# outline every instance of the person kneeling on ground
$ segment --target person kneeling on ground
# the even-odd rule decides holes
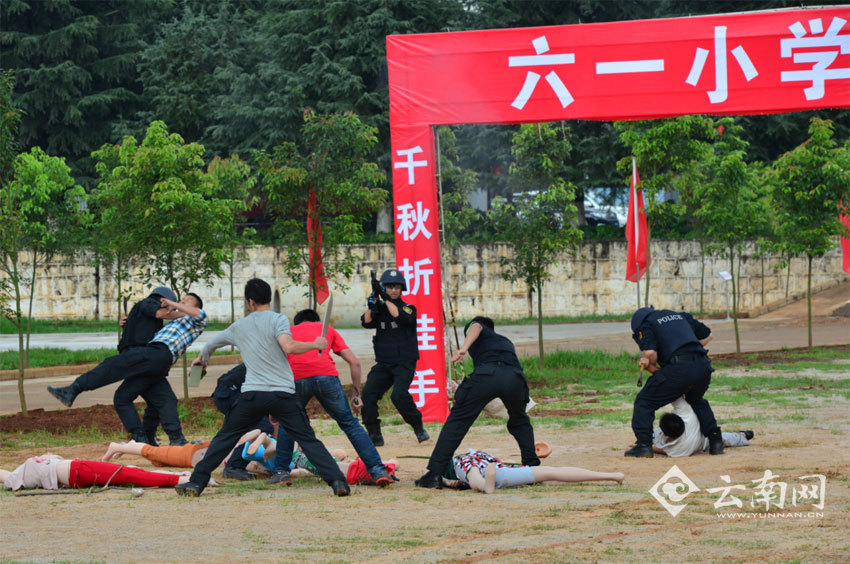
[[[489,494],[500,488],[531,484],[545,481],[576,482],[602,480],[615,481],[622,485],[624,474],[620,472],[598,472],[576,467],[520,466],[506,465],[496,458],[484,452],[470,449],[469,453],[455,456],[442,478],[444,486],[460,489],[470,488],[483,493]]]
[[[663,414],[659,422],[660,428],[653,431],[653,451],[657,454],[665,454],[671,457],[682,457],[706,451],[710,448],[709,439],[701,433],[700,424],[693,409],[683,396],[672,403],[673,412]],[[723,447],[732,447],[749,446],[749,440],[754,437],[754,432],[750,430],[732,432],[722,432]]]
[[[55,490],[61,487],[80,488],[96,485],[131,485],[143,487],[172,487],[188,482],[189,477],[181,474],[162,471],[149,471],[133,466],[124,466],[107,462],[84,460],[67,460],[57,455],[48,453],[41,456],[29,458],[12,472],[0,469],[0,481],[5,489],[13,490],[39,488]]]

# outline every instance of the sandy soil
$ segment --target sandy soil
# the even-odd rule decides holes
[[[537,425],[535,434],[554,448],[545,464],[624,472],[628,478],[623,486],[590,483],[573,485],[546,484],[499,491],[489,496],[469,492],[423,490],[412,487],[425,463],[434,440],[419,445],[408,428],[398,425],[386,429],[387,446],[380,449],[383,458],[401,457],[400,482],[384,490],[360,485],[349,498],[334,498],[324,483],[305,477],[289,488],[209,488],[200,499],[180,499],[170,490],[148,490],[139,498],[123,488],[90,495],[0,496],[0,559],[44,562],[54,560],[124,562],[214,562],[244,558],[260,563],[295,559],[313,562],[419,562],[496,560],[502,562],[622,561],[783,561],[846,562],[850,557],[850,543],[846,534],[850,524],[850,405],[847,397],[837,395],[827,399],[812,397],[807,410],[782,405],[752,408],[748,413],[760,419],[752,445],[719,456],[699,455],[684,459],[624,459],[621,453],[631,440],[630,429],[610,426],[564,430],[552,425]],[[674,518],[647,492],[675,463],[699,489],[686,497],[687,506]],[[501,425],[474,426],[462,447],[480,447],[508,461],[518,458],[517,445]],[[786,508],[766,511],[763,503],[749,506],[755,491],[752,481],[762,478],[767,469],[787,485]],[[752,516],[724,517],[714,505],[720,495],[706,490],[723,486],[722,474],[748,489],[739,496]],[[801,477],[814,474],[827,476],[823,511],[802,500],[791,506],[791,491],[812,480]],[[100,458],[104,443],[53,449],[64,457]],[[0,453],[0,468],[13,466],[27,456],[26,445],[12,449],[7,441]],[[328,447],[347,447],[345,437],[334,431],[328,421],[314,421]],[[715,407],[720,421],[734,417],[738,408]],[[821,374],[808,370],[807,376],[835,378],[835,372]],[[144,459],[135,459],[138,466],[151,467]],[[735,370],[717,376],[736,377]]]
[[[146,490],[140,498],[123,488],[90,495],[73,494],[20,497],[0,492],[0,561],[217,562],[247,559],[253,562],[409,562],[705,562],[766,561],[849,562],[850,558],[850,399],[845,393],[825,397],[803,388],[797,391],[808,407],[780,402],[772,405],[756,402],[744,408],[726,403],[713,406],[726,431],[737,429],[733,421],[745,409],[757,436],[749,447],[727,450],[723,456],[700,455],[682,459],[625,459],[622,454],[634,437],[627,426],[604,425],[564,428],[556,424],[535,424],[536,439],[548,441],[554,452],[544,463],[626,473],[625,484],[548,484],[501,490],[490,496],[475,493],[413,488],[413,480],[421,474],[435,440],[418,445],[408,426],[385,427],[386,446],[379,449],[384,459],[400,457],[399,483],[385,489],[355,486],[350,497],[334,499],[329,488],[316,479],[299,479],[291,488],[229,486],[209,489],[198,499],[181,499],[171,490]],[[648,492],[675,465],[698,487],[680,503],[688,503],[675,518]],[[474,425],[462,446],[482,448],[506,460],[518,459],[518,448],[502,425]],[[0,467],[10,469],[35,453],[32,446],[10,441],[8,433],[27,424],[23,419],[1,418]],[[63,416],[111,425],[118,423],[110,407],[99,412],[76,409],[45,413],[36,418],[42,429],[51,420],[55,432],[74,424]],[[787,487],[785,508],[766,508],[756,497],[755,483],[769,471]],[[815,474],[825,475],[824,509],[814,508],[810,499],[791,502],[792,495]],[[732,485],[743,485],[742,508],[715,508],[720,494],[707,491],[724,485],[721,476],[728,476]],[[805,327],[799,316],[786,310],[759,319],[765,335],[782,327]],[[101,443],[55,448],[55,452],[69,458],[99,459],[107,445]],[[344,436],[327,421],[316,418],[313,423],[327,446],[351,449]],[[744,364],[715,374],[715,384],[752,374]],[[818,316],[816,326],[825,325],[847,338],[847,320]],[[846,372],[806,370],[801,376],[825,379],[850,378],[850,365]],[[730,509],[744,512],[735,518],[722,515]],[[146,460],[134,459],[139,466],[152,468]],[[440,425],[428,425],[435,439]],[[538,415],[554,415],[541,406]],[[838,298],[846,301],[846,285]],[[568,420],[573,413],[557,413]]]

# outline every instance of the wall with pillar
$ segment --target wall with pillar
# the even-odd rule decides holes
[[[583,243],[574,257],[563,255],[549,269],[551,277],[543,286],[544,315],[561,316],[627,314],[635,308],[636,285],[625,280],[626,242],[614,240],[591,240]],[[503,244],[468,244],[445,252],[445,283],[454,298],[456,318],[469,318],[482,312],[499,320],[534,316],[536,299],[523,282],[512,283],[502,278],[499,256],[510,257],[510,248]],[[653,263],[650,270],[650,302],[658,308],[699,310],[701,275],[704,271],[704,310],[709,311],[726,311],[726,283],[717,273],[730,270],[729,260],[713,257],[701,258],[699,243],[687,240],[652,240]],[[69,261],[60,257],[38,270],[33,313],[36,318],[117,318],[116,285],[108,268],[101,266],[98,270],[86,257]],[[736,273],[740,269],[740,311],[747,311],[768,303],[806,290],[806,258],[792,259],[791,268],[775,269],[780,257],[773,255],[758,257],[750,246],[735,266]],[[245,282],[252,277],[262,277],[273,286],[273,307],[291,316],[299,309],[310,306],[305,286],[294,286],[282,267],[284,249],[277,247],[251,247],[246,250],[247,258],[236,266],[234,279],[236,318],[244,314],[242,291]],[[331,283],[335,298],[332,322],[338,325],[357,326],[370,290],[370,269],[378,274],[394,265],[394,247],[390,244],[356,246],[355,254],[362,257],[345,291]],[[224,278],[197,285],[195,291],[205,299],[205,308],[214,320],[230,320],[230,281]],[[850,278],[842,270],[840,248],[813,262],[813,287],[831,286]],[[130,281],[133,292],[132,301],[142,298],[158,281],[146,285],[136,272]],[[644,292],[645,280],[641,280],[641,296]]]

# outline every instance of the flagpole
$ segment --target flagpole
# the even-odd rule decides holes
[[[636,264],[636,284],[637,306],[638,310],[640,307],[640,264],[638,255],[639,239],[639,232],[637,187],[636,162],[635,157],[632,157],[633,166],[632,177],[632,196],[634,204],[634,219],[633,217],[634,233],[635,256]]]

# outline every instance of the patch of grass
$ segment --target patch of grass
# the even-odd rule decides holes
[[[111,356],[118,354],[115,347],[78,350],[72,350],[64,348],[48,348],[31,348],[29,352],[29,368],[37,368],[55,366],[68,366],[98,363]],[[0,370],[14,370],[18,368],[19,354],[17,350],[0,352]],[[227,350],[216,350],[214,356],[234,354]],[[194,352],[185,356],[190,361],[199,355]]]
[[[98,428],[89,428],[85,427],[69,431],[60,435],[41,430],[37,430],[24,433],[4,433],[0,443],[0,450],[7,449],[49,449],[62,446],[73,446],[83,444],[108,442],[117,439],[113,433],[105,433]]]
[[[118,333],[118,322],[114,319],[85,319],[73,318],[71,319],[35,319],[31,320],[30,333],[35,334],[68,333],[112,332]],[[0,322],[0,334],[18,334],[17,328],[9,319],[2,318]],[[225,329],[230,325],[229,321],[223,321],[209,320],[205,330],[217,331]]]

